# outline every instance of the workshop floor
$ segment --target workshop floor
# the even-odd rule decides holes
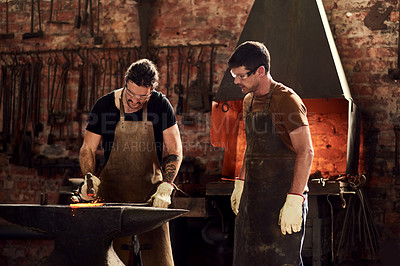
[[[171,234],[171,239],[173,247],[175,266],[203,266],[207,265],[220,266],[232,266],[232,258],[233,254],[230,239],[228,240],[213,244],[207,243],[202,235],[202,231],[205,225],[207,225],[208,221],[204,219],[179,219],[179,218],[170,222]]]

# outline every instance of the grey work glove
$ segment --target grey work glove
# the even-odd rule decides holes
[[[97,199],[98,188],[101,182],[99,178],[90,173],[89,173],[85,175],[85,177],[84,184],[82,185],[80,193],[81,198],[87,201],[89,201]],[[89,193],[89,196],[88,193],[88,181],[89,183],[91,178],[93,185],[93,194]]]
[[[238,213],[240,202],[241,196],[243,191],[244,181],[245,180],[236,179],[234,189],[231,196],[231,207],[236,216]]]
[[[301,230],[302,220],[302,206],[304,201],[304,197],[300,195],[292,194],[287,194],[286,201],[283,207],[281,208],[279,218],[278,225],[280,225],[282,234],[286,236],[286,233],[290,234],[293,232],[298,232]]]
[[[158,187],[156,192],[152,195],[148,202],[152,204],[153,207],[166,208],[171,204],[171,194],[175,187],[173,184],[166,182],[162,182]]]

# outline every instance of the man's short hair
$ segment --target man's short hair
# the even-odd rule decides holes
[[[159,74],[156,65],[151,61],[147,59],[141,59],[131,64],[125,74],[125,78],[126,82],[131,81],[135,83],[136,85],[141,86],[150,87],[153,89],[157,89],[159,82]]]
[[[246,69],[251,70],[258,68],[260,66],[264,66],[268,73],[270,69],[270,54],[268,50],[264,44],[259,42],[253,41],[246,41],[238,46],[230,57],[228,61],[228,66],[230,69],[242,66],[246,67]]]

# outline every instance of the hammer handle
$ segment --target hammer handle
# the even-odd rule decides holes
[[[93,197],[95,195],[95,191],[93,185],[93,183],[92,174],[88,173],[86,176],[87,188],[87,195]]]

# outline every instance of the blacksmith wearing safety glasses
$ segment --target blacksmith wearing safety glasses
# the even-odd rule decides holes
[[[148,203],[154,207],[167,208],[171,201],[171,194],[175,187],[173,183],[181,164],[182,158],[182,145],[174,111],[169,101],[162,93],[157,91],[159,76],[156,67],[150,60],[143,59],[133,63],[126,72],[125,77],[126,82],[123,88],[117,89],[98,99],[91,111],[83,143],[79,155],[81,170],[84,175],[95,172],[96,152],[100,143],[104,149],[105,165],[98,177],[92,175],[94,194],[87,194],[88,183],[86,179],[80,191],[81,197],[88,201],[100,198],[107,202],[117,202]],[[141,251],[141,257],[144,265],[174,265],[169,233],[168,224],[164,225],[149,232],[144,233],[138,236],[140,244],[149,248]],[[125,245],[129,246],[132,242],[131,236],[113,240],[115,251],[123,262],[128,266],[131,251],[121,248]],[[164,145],[166,146],[168,155],[162,159]]]
[[[266,47],[262,43],[249,41],[238,46],[230,58],[228,64],[235,84],[239,86],[245,95],[243,102],[243,115],[245,124],[247,145],[241,171],[235,182],[235,186],[231,198],[232,211],[237,215],[236,219],[234,243],[234,266],[255,265],[303,265],[301,253],[308,207],[307,202],[307,183],[311,168],[313,157],[313,150],[307,118],[306,109],[300,97],[290,88],[274,80],[270,73],[270,55]]]

